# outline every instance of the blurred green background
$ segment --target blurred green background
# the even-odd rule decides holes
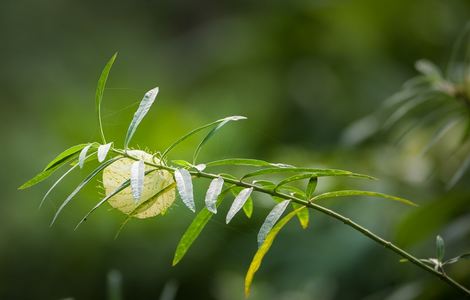
[[[178,202],[165,217],[130,222],[116,241],[114,236],[125,216],[116,211],[103,207],[76,232],[72,227],[100,197],[99,183],[88,186],[70,205],[52,229],[48,226],[55,209],[91,169],[78,171],[55,190],[42,210],[36,209],[49,184],[45,183],[26,191],[17,191],[17,187],[36,173],[58,153],[69,146],[99,139],[94,107],[94,89],[103,65],[116,50],[120,53],[112,71],[104,98],[104,121],[107,138],[121,144],[129,122],[144,92],[155,86],[161,87],[158,101],[140,127],[133,145],[159,151],[189,129],[228,115],[246,115],[249,120],[228,125],[202,152],[201,161],[229,157],[250,157],[299,165],[348,169],[382,178],[377,183],[345,179],[319,182],[322,190],[347,186],[386,192],[412,199],[421,205],[417,209],[374,199],[342,199],[324,203],[421,257],[434,256],[434,235],[441,234],[447,242],[449,258],[470,249],[469,175],[448,192],[436,164],[432,159],[418,155],[419,137],[398,145],[380,138],[364,147],[347,148],[338,141],[346,125],[378,108],[382,100],[400,88],[401,83],[415,74],[413,62],[423,57],[445,66],[454,41],[470,16],[470,2],[464,0],[330,1],[105,1],[1,0],[0,5],[0,110],[2,139],[0,213],[0,299],[243,299],[243,276],[256,249],[256,233],[269,209],[264,201],[256,201],[252,220],[240,215],[227,227],[221,214],[212,220],[183,261],[176,268],[170,265],[178,240],[194,216]],[[338,222],[313,211],[310,228],[304,231],[294,221],[282,231],[256,277],[251,299],[456,299],[460,298],[448,286],[410,264],[398,264],[399,257]],[[470,262],[463,262],[447,270],[453,277],[470,287]],[[192,140],[176,150],[170,158],[189,159],[197,140]],[[197,182],[199,207],[208,181]],[[109,286],[119,286],[123,294],[112,297]]]

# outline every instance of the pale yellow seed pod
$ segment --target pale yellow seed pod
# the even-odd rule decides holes
[[[109,199],[108,201],[111,206],[128,215],[141,204],[154,196],[164,188],[174,183],[174,178],[170,172],[163,170],[159,170],[150,173],[145,176],[144,185],[141,199],[137,203],[133,197],[131,189],[132,188],[128,187]],[[130,178],[131,166],[135,161],[128,158],[122,158],[104,169],[103,174],[103,185],[107,196],[114,191],[124,182]],[[139,208],[134,217],[143,219],[155,216],[160,214],[164,214],[169,207],[175,202],[175,186],[151,200],[143,207]],[[129,150],[128,154],[139,159],[149,162],[160,163],[158,159],[153,160],[152,155],[140,150]],[[145,171],[152,170],[152,167],[146,165]]]

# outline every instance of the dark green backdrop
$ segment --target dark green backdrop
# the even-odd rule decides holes
[[[270,207],[257,200],[252,221],[240,216],[228,227],[220,216],[211,221],[186,258],[175,269],[170,266],[174,249],[193,215],[179,203],[167,216],[129,223],[117,241],[113,238],[124,215],[103,207],[76,233],[72,227],[99,198],[98,182],[85,189],[51,229],[47,226],[57,206],[90,168],[69,177],[55,192],[42,210],[36,209],[48,183],[20,192],[15,189],[67,146],[99,139],[94,109],[94,88],[103,64],[116,51],[120,51],[104,96],[104,123],[108,139],[121,143],[131,117],[143,93],[154,86],[161,87],[157,102],[134,138],[134,147],[162,149],[187,130],[226,115],[246,115],[249,120],[229,125],[202,153],[201,160],[235,156],[250,157],[301,165],[349,169],[383,178],[378,182],[361,183],[353,180],[320,182],[322,190],[345,184],[394,194],[416,200],[422,207],[415,209],[372,199],[345,199],[325,203],[422,257],[434,256],[433,239],[439,232],[447,240],[449,256],[470,249],[470,227],[468,175],[456,188],[446,192],[443,181],[433,176],[433,161],[416,156],[412,142],[398,147],[384,139],[353,150],[338,143],[345,126],[372,111],[405,80],[414,75],[413,61],[425,57],[442,66],[447,62],[454,41],[470,16],[470,1],[419,0],[415,1],[299,1],[65,1],[1,0],[0,5],[0,117],[1,121],[0,268],[0,299],[107,299],[108,275],[122,277],[123,299],[157,299],[176,286],[178,299],[243,299],[243,276],[256,249],[256,232]],[[281,233],[256,278],[252,299],[416,299],[451,299],[455,296],[447,286],[412,266],[398,263],[398,257],[341,224],[313,212],[311,228],[304,232],[293,222]],[[470,286],[469,262],[448,269],[458,280]],[[172,158],[188,158],[196,141],[188,142]],[[199,182],[199,208],[206,182]]]

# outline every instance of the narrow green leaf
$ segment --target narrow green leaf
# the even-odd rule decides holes
[[[112,142],[104,145],[100,145],[98,148],[98,162],[103,162],[106,158],[108,154],[109,150],[110,150],[113,143]]]
[[[417,107],[421,104],[425,102],[437,99],[438,98],[434,96],[420,95],[412,99],[407,102],[406,102],[396,109],[394,111],[387,120],[385,120],[383,127],[384,129],[388,129],[390,128],[400,120],[405,117],[408,113]]]
[[[302,205],[294,202],[292,202],[292,206],[295,211],[297,211],[297,217],[301,226],[303,229],[307,229],[309,225],[309,210],[307,209],[299,209],[305,206]]]
[[[222,177],[230,179],[239,181],[239,180],[236,176],[226,173],[219,173],[218,175]]]
[[[447,261],[443,263],[443,265],[452,264],[457,262],[461,260],[462,259],[470,259],[470,251],[469,253],[465,253],[463,254],[448,260]]]
[[[43,181],[49,177],[57,170],[62,166],[70,162],[74,159],[73,155],[59,163],[57,163],[53,166],[44,171],[41,172],[31,179],[26,182],[17,189],[21,190],[26,189],[35,185]]]
[[[253,190],[253,188],[245,188],[237,195],[232,204],[226,217],[226,223],[228,224],[244,205],[247,200],[250,196]]]
[[[438,261],[441,262],[443,261],[445,253],[445,246],[443,238],[439,235],[436,238],[436,252]]]
[[[61,205],[54,216],[54,217],[50,225],[51,226],[52,226],[63,209],[83,187],[87,184],[98,174],[105,168],[122,157],[115,157],[103,163],[99,166],[82,181],[77,187],[66,199]]]
[[[174,266],[180,262],[187,252],[193,243],[197,238],[214,214],[212,213],[205,207],[198,213],[192,222],[183,235],[177,246],[174,257],[172,265]],[[217,206],[219,206],[226,194],[230,191],[231,187],[229,187],[222,191],[217,200]]]
[[[195,212],[195,206],[193,192],[193,188],[191,176],[189,172],[185,169],[180,168],[182,169],[179,169],[175,170],[174,175],[177,184],[177,188],[181,198],[186,206],[193,212]]]
[[[393,196],[386,194],[376,192],[357,190],[340,190],[342,191],[327,192],[313,197],[310,201],[312,202],[317,201],[322,199],[342,197],[353,196],[362,196],[375,197],[387,199],[400,202],[409,205],[414,206],[418,206],[418,205],[409,200]]]
[[[288,167],[283,167],[279,168],[267,168],[255,171],[244,175],[242,179],[269,174],[277,174],[293,172],[304,173],[308,172],[310,176],[322,177],[331,176],[344,176],[362,178],[371,179],[375,179],[375,178],[367,175],[355,173],[349,171],[333,169],[306,168]],[[307,174],[304,175],[307,176]]]
[[[248,217],[246,218],[251,218],[253,211],[254,206],[253,204],[253,200],[251,196],[250,195],[243,205],[243,207],[242,207],[244,214]],[[235,187],[231,189],[232,193],[235,197],[244,189],[242,187]]]
[[[432,138],[423,149],[421,152],[422,155],[425,154],[438,142],[453,128],[462,120],[452,118],[449,122],[447,122],[442,126],[435,131]]]
[[[78,166],[79,164],[80,168],[83,168],[87,154],[92,145],[93,144],[88,144],[87,146],[83,148],[79,155]]]
[[[258,247],[262,247],[261,246],[264,242],[268,234],[284,212],[290,202],[290,200],[284,200],[276,205],[269,213],[261,227],[257,237]]]
[[[272,190],[276,187],[276,184],[274,182],[267,180],[254,180],[252,183],[258,186],[260,186],[267,189]]]
[[[130,174],[131,186],[132,194],[135,201],[138,202],[141,198],[144,186],[145,169],[145,165],[143,160],[141,160],[134,162],[131,166],[131,176]]]
[[[49,169],[53,167],[57,164],[62,163],[67,159],[75,155],[88,145],[89,144],[81,144],[70,147],[58,155],[45,167],[43,171],[47,171]]]
[[[46,193],[40,203],[39,208],[41,208],[45,200],[55,187],[70,173],[80,165],[76,164],[75,164],[60,177],[50,188]],[[96,152],[95,152],[87,156],[86,158],[92,157],[91,156],[96,154]]]
[[[103,128],[102,122],[101,109],[101,105],[105,88],[109,73],[114,62],[117,56],[116,52],[107,63],[102,71],[102,72],[98,81],[95,97],[97,116],[98,114],[98,119],[100,131],[101,136],[103,145],[104,144],[106,144],[106,141]]]
[[[228,158],[230,159],[225,159],[208,162],[206,164],[207,167],[222,166],[230,165],[241,166],[247,166],[268,167],[272,167],[276,164],[274,164],[261,160],[254,159],[238,158]]]
[[[307,200],[311,198],[316,189],[318,182],[318,178],[316,177],[311,177],[309,180],[306,191],[306,198]]]
[[[189,162],[185,160],[172,160],[171,162],[174,164],[182,167],[190,168],[194,167],[192,166],[194,165]]]
[[[196,164],[196,161],[200,151],[205,144],[213,137],[215,133],[225,125],[230,122],[233,121],[237,121],[246,119],[246,117],[240,116],[232,116],[230,117],[224,118],[220,123],[207,134],[197,147],[194,153],[193,158],[193,164]]]
[[[466,172],[470,166],[470,154],[460,165],[450,180],[447,184],[447,189],[449,189],[456,185],[462,177]]]
[[[76,225],[75,230],[85,221],[86,221],[90,214],[92,213],[111,198],[113,197],[120,192],[130,186],[131,182],[130,178],[129,180],[124,181],[120,186],[116,188],[117,189],[108,195],[107,195],[101,200],[84,216],[80,222]],[[147,175],[158,170],[159,169],[153,169],[145,172],[145,175]]]
[[[143,119],[150,109],[155,100],[156,96],[157,97],[159,90],[158,86],[145,94],[131,122],[126,135],[124,146],[126,150],[137,128]]]
[[[434,81],[443,79],[442,78],[442,74],[440,70],[435,64],[430,61],[425,59],[420,59],[422,60],[418,60],[415,64],[416,69],[424,75],[430,79]]]
[[[284,186],[279,187],[276,192],[280,192],[290,194],[303,199],[307,199],[306,198],[305,192],[298,188],[297,187],[284,185]],[[274,182],[266,180],[256,180],[252,183],[264,188],[268,190],[274,191],[277,185]]]
[[[251,218],[251,217],[253,213],[253,207],[254,209],[253,201],[252,197],[249,197],[245,203],[242,208],[244,213],[247,217],[247,218]]]
[[[210,212],[215,214],[217,213],[216,204],[218,197],[222,190],[224,184],[224,180],[223,179],[219,177],[212,180],[207,191],[205,198],[205,203],[207,208]]]
[[[258,249],[251,263],[246,275],[245,280],[245,294],[247,298],[250,293],[251,286],[255,274],[258,270],[261,264],[264,257],[269,250],[272,245],[274,240],[282,228],[296,215],[298,211],[297,210],[291,212],[281,219],[272,229],[268,234],[265,239],[262,245]],[[298,210],[306,209],[303,207]]]
[[[311,173],[306,173],[308,174],[297,174],[289,177],[279,182],[276,186],[276,190],[281,187],[287,184],[292,182],[301,180],[306,179],[316,178],[314,175],[313,177]]]

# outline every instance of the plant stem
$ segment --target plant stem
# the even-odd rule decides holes
[[[255,184],[245,182],[241,180],[237,180],[216,174],[197,171],[190,171],[191,175],[196,177],[214,179],[220,177],[224,179],[224,182],[233,184],[240,187],[251,188],[255,191],[281,198],[300,204],[325,214],[344,223],[374,241],[391,250],[400,256],[424,270],[437,277],[451,286],[459,290],[467,296],[470,296],[470,290],[460,284],[444,273],[438,271],[422,262],[422,261],[403,249],[373,233],[369,230],[348,218],[332,210],[312,202],[297,197],[261,187]],[[157,164],[145,162],[147,165],[172,172],[173,172],[177,169],[167,166],[157,165]],[[127,154],[126,152],[115,149],[113,151],[129,158],[136,160],[139,160]]]

